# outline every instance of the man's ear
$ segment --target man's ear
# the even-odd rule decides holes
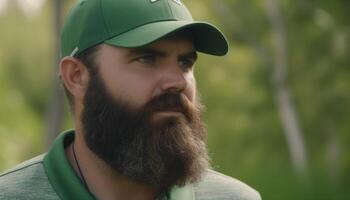
[[[67,89],[74,97],[74,99],[78,100],[78,99],[82,100],[84,96],[89,79],[89,73],[85,65],[79,60],[73,57],[69,56],[67,56],[62,59],[60,63],[60,73],[63,83]]]

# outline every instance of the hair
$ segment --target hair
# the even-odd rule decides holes
[[[100,45],[96,45],[87,49],[75,56],[74,57],[84,64],[90,74],[91,76],[91,74],[96,72],[97,65],[96,60],[97,52],[99,51]],[[73,111],[74,105],[74,97],[67,88],[62,79],[60,74],[59,76],[61,80],[61,83],[63,87],[65,95],[66,95],[69,105]]]

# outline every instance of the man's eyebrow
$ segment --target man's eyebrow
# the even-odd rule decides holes
[[[198,57],[198,55],[196,51],[194,50],[188,53],[181,54],[180,53],[179,58],[184,59],[193,59],[191,60],[196,61]]]

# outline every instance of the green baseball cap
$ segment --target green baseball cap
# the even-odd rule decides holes
[[[193,36],[196,50],[200,52],[215,55],[225,55],[228,51],[228,43],[223,34],[218,28],[206,22],[194,21],[190,13],[184,4],[179,0],[79,0],[72,9],[64,24],[61,36],[61,57],[70,56],[74,56],[93,46],[103,43],[119,47],[134,48],[147,45],[165,36],[181,30],[189,30]]]

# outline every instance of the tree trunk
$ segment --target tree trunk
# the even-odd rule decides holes
[[[54,59],[53,66],[55,66],[53,77],[52,88],[53,88],[51,96],[47,113],[47,136],[46,141],[48,147],[51,143],[60,131],[63,119],[64,109],[63,92],[60,86],[60,82],[57,75],[58,73],[58,67],[60,60],[60,36],[61,22],[62,4],[62,0],[53,0],[52,3],[54,16],[53,14],[53,30],[55,39],[55,44]]]
[[[274,67],[273,82],[275,90],[277,104],[282,123],[283,123],[284,132],[293,166],[300,175],[305,173],[307,166],[307,153],[302,132],[300,128],[295,107],[292,101],[292,96],[287,84],[287,58],[288,56],[286,40],[286,30],[276,0],[266,0],[267,6],[267,13],[273,30],[275,42],[275,54],[273,63]],[[230,30],[236,34],[234,35],[239,35],[245,39],[255,49],[257,54],[264,64],[268,66],[270,65],[270,54],[267,54],[268,50],[263,46],[248,32],[244,30],[244,25],[239,22],[239,18],[232,13],[225,1],[219,0],[213,0],[213,7],[221,21],[223,21],[226,26],[232,27],[232,20],[234,20],[236,28]]]
[[[266,0],[267,11],[267,15],[273,31],[275,47],[274,66],[273,83],[275,90],[275,96],[279,112],[282,122],[285,136],[288,146],[292,163],[299,175],[305,175],[307,167],[307,154],[302,131],[300,128],[299,121],[297,115],[296,109],[292,100],[291,92],[287,84],[288,61],[287,36],[287,32],[276,0]]]

